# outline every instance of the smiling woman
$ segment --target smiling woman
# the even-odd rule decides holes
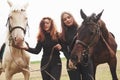
[[[91,16],[87,16],[81,9],[80,13],[83,20],[83,22],[81,24],[80,28],[78,30],[74,46],[72,50],[71,55],[69,62],[70,64],[71,62],[73,63],[68,66],[73,66],[78,64],[76,63],[81,63],[83,65],[89,65],[89,61],[92,60],[93,62],[94,79],[95,79],[95,75],[97,66],[100,64],[104,63],[108,63],[108,64],[110,68],[111,73],[113,80],[118,80],[117,73],[116,74],[117,60],[116,56],[117,48],[117,44],[115,39],[113,35],[114,34],[111,34],[107,28],[105,23],[102,19],[101,21],[101,16],[103,12],[102,10],[99,14],[96,15],[94,12]]]

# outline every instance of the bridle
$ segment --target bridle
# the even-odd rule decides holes
[[[24,30],[24,28],[20,26],[16,26],[12,28],[12,26],[10,24],[10,17],[8,17],[6,25],[7,28],[8,26],[10,35],[9,38],[9,46],[13,46],[12,47],[16,48],[14,47],[12,42],[13,42],[12,33],[15,29],[21,29],[23,32],[25,36],[26,32],[26,28]],[[13,55],[11,54],[11,56],[15,64],[21,69],[25,71],[29,72],[29,70],[25,68],[24,68],[17,63]],[[20,52],[22,56],[21,58],[25,61],[24,62],[27,66],[25,67],[29,67],[26,62],[26,61],[23,57],[23,53],[22,55],[23,52],[21,48],[20,51]],[[10,53],[13,53],[12,52],[11,47],[10,48]],[[27,22],[26,27],[28,27],[29,27]]]
[[[88,44],[81,40],[80,39],[76,39],[76,40],[75,44],[79,44],[83,46],[84,47],[82,53],[81,54],[83,58],[82,57],[82,62],[83,61],[85,62],[82,64],[86,65],[87,61],[87,60],[84,61],[83,59],[86,58],[87,59],[89,54],[89,50],[93,45],[95,42],[97,36],[100,37],[101,33],[99,24],[97,24],[94,22],[92,22],[92,24],[96,25],[95,29],[95,33],[93,35],[91,39],[90,39]],[[91,22],[87,22],[88,25],[91,24]],[[79,35],[77,34],[77,36],[81,36]],[[84,26],[84,23],[83,24]]]
[[[100,29],[99,25],[94,23],[97,27],[96,26],[96,30],[92,38],[90,39],[88,44],[87,45],[84,41],[77,39],[76,40],[76,44],[80,44],[86,48],[86,49],[91,47],[93,44],[95,40],[96,36],[100,36]],[[88,22],[88,24],[89,24],[89,23]],[[78,35],[77,34],[77,36],[78,36]]]
[[[14,31],[16,29],[21,29],[24,33],[25,35],[26,33],[26,29],[25,29],[20,26],[16,26],[12,28],[13,27],[9,26],[9,31],[11,34],[13,30]]]
[[[24,32],[25,35],[26,33],[26,27],[24,30],[24,28],[20,26],[16,26],[12,28],[10,24],[10,18],[9,16],[7,20],[6,27],[8,24],[9,30],[9,31],[11,34],[13,30],[14,32],[14,30],[19,28],[20,29]],[[27,26],[29,27],[28,23],[28,21],[26,25]]]
[[[16,26],[12,28],[11,24],[10,23],[10,17],[8,17],[7,21],[6,26],[8,26],[10,35],[9,40],[9,46],[10,44],[13,40],[12,36],[12,32],[16,29],[21,29],[22,30],[25,35],[26,33],[27,28],[26,30],[27,26],[29,28],[28,22],[27,21],[26,28],[24,28],[20,26]]]

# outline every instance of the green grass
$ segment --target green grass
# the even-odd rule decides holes
[[[112,80],[111,74],[109,68],[109,67],[107,63],[103,64],[99,64],[101,65],[97,66],[96,79],[97,80]],[[61,79],[59,80],[69,80],[68,75],[66,69],[66,59],[64,58],[62,58],[62,70]],[[40,71],[39,70],[37,71],[31,72],[30,75],[30,80],[42,80]],[[120,50],[118,50],[117,53],[117,62],[118,60],[117,65],[117,71],[116,69],[118,78],[120,80]],[[37,70],[38,69],[40,69],[40,61],[33,61],[30,63],[31,69]],[[16,74],[13,76],[13,80],[24,80],[23,75],[21,73],[17,73],[19,74]],[[3,72],[1,76],[0,75],[0,80],[5,80],[5,76]]]
[[[32,61],[29,63],[33,64],[37,64],[41,62],[39,61]]]
[[[97,80],[112,80],[112,78],[109,67],[107,63],[103,63],[105,64],[101,64],[97,66],[96,79]],[[66,71],[66,60],[67,59],[63,58],[62,57],[63,67],[62,73],[61,80],[69,80],[68,75]],[[117,69],[116,72],[117,70],[118,79],[120,79],[120,50],[118,50],[117,53],[117,59],[118,63],[117,65]],[[30,62],[33,64],[34,63],[37,63],[35,64],[39,63],[39,61]],[[31,80],[35,80],[35,78],[33,79],[29,79]],[[37,79],[36,78],[36,80],[37,80]],[[41,80],[42,80],[42,79],[41,78]]]

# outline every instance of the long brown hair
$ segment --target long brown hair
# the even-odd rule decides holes
[[[66,26],[63,20],[64,13],[65,14],[69,14],[68,15],[73,18],[73,26],[78,27],[78,25],[72,14],[71,14],[68,12],[63,12],[61,15],[61,25],[62,29],[61,34],[61,39],[65,41],[65,38]]]
[[[58,39],[57,36],[57,32],[56,25],[55,25],[53,20],[49,17],[46,17],[42,18],[42,19],[39,25],[39,30],[37,38],[37,40],[43,42],[45,40],[45,36],[44,32],[45,32],[43,28],[44,26],[44,20],[47,19],[51,21],[50,31],[50,35],[52,38],[52,40],[57,40]]]

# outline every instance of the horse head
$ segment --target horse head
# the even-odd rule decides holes
[[[99,21],[101,16],[103,12],[103,11],[96,15],[94,12],[91,16],[87,16],[81,9],[80,13],[83,20],[83,21],[80,28],[78,29],[77,36],[74,46],[72,50],[69,62],[69,67],[72,68],[73,66],[74,64],[74,66],[78,63],[87,63],[90,52],[91,51],[93,46],[97,43],[100,37],[100,28],[98,22]],[[72,65],[71,63],[72,61]]]
[[[27,9],[28,4],[23,5],[21,6],[13,5],[13,3],[9,1],[8,2],[8,3],[11,9],[10,10],[9,17],[8,18],[7,25],[9,29],[9,33],[7,34],[9,34],[9,38],[10,40],[8,41],[12,42],[12,44],[19,46],[23,45],[25,35],[27,26],[28,26],[28,21],[26,11],[26,7]]]

